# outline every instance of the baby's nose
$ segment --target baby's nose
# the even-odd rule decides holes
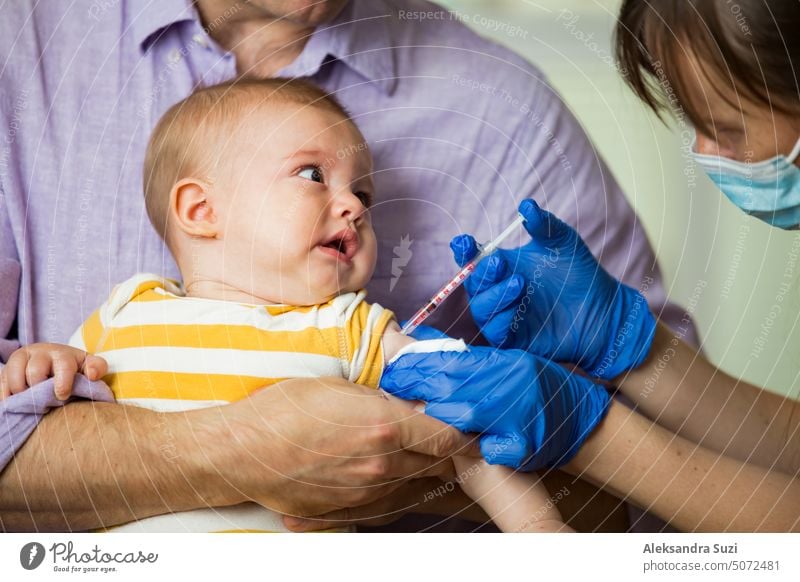
[[[348,220],[355,221],[364,211],[364,207],[361,200],[350,190],[339,192],[334,199],[332,206],[335,216],[347,218]]]

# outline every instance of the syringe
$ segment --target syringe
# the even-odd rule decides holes
[[[480,250],[479,254],[469,262],[446,284],[410,319],[409,319],[400,331],[407,335],[411,333],[435,311],[452,293],[456,289],[462,285],[464,281],[475,269],[477,265],[481,260],[495,251],[502,242],[516,230],[525,220],[520,214],[509,226],[494,239],[483,246],[479,246]]]

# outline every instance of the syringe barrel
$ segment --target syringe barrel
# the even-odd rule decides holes
[[[474,271],[479,260],[476,258],[463,267],[460,271],[431,298],[428,303],[415,313],[402,329],[401,332],[406,335],[412,332],[434,312],[452,292],[462,285],[466,278]]]
[[[484,258],[490,254],[524,222],[524,218],[520,213],[515,220],[501,233],[490,242],[480,248],[480,253],[466,265],[446,284],[431,298],[423,308],[416,312],[401,330],[402,333],[407,335],[411,333],[434,312],[445,299],[456,289],[463,284],[464,280],[475,270],[477,264]]]

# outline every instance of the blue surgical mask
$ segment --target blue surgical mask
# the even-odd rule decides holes
[[[780,155],[755,163],[743,162],[717,156],[700,154],[694,151],[694,143],[692,147],[692,157],[724,194],[737,206],[747,213],[771,225],[784,229],[796,229],[800,223],[800,168],[793,163],[800,153],[800,138],[788,156]]]

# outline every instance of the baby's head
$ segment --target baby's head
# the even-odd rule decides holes
[[[297,80],[271,79],[255,81],[238,81],[201,89],[172,107],[158,123],[148,145],[144,170],[144,186],[148,216],[174,255],[189,294],[257,303],[317,304],[339,294],[360,289],[370,280],[376,262],[376,240],[367,209],[372,199],[372,160],[364,138],[341,105],[311,84]]]

